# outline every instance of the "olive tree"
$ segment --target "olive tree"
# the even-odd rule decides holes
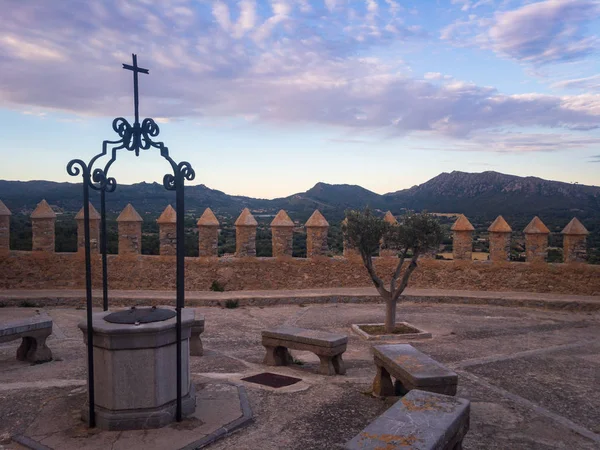
[[[376,288],[386,304],[385,332],[391,333],[395,330],[396,306],[398,301],[408,284],[411,275],[417,267],[418,256],[427,251],[438,248],[444,236],[444,232],[438,220],[432,215],[425,213],[406,213],[397,224],[391,224],[376,216],[368,208],[361,212],[353,210],[346,211],[346,222],[344,226],[347,242],[360,253],[363,262]],[[374,267],[372,257],[380,247],[381,243],[386,247],[398,251],[398,263],[392,275],[388,289],[382,279],[378,276]]]

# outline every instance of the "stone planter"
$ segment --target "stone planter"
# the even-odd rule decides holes
[[[414,333],[391,334],[375,335],[369,333],[363,330],[361,327],[368,326],[384,326],[384,323],[352,324],[351,326],[352,330],[362,338],[367,340],[378,341],[399,341],[421,339],[431,339],[432,335],[431,333],[421,330],[414,326],[406,322],[397,322],[396,326],[402,325],[406,327],[414,329]]]

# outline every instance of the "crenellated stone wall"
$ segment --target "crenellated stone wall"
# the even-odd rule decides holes
[[[228,290],[319,289],[325,288],[373,286],[361,260],[350,260],[342,257],[300,258],[246,258],[222,257],[218,258],[185,258],[186,290],[209,290],[213,281],[218,281]],[[551,292],[556,293],[600,296],[600,266],[585,264],[533,264],[514,262],[498,264],[488,261],[450,261],[425,259],[420,260],[408,286],[414,288],[491,291]],[[85,289],[84,259],[78,253],[51,253],[12,251],[0,255],[0,289]],[[175,288],[176,269],[172,257],[137,255],[124,258],[119,255],[108,255],[108,278],[111,289],[136,290],[170,290]],[[395,258],[377,258],[373,259],[376,270],[387,282],[397,262]],[[92,274],[95,288],[101,288],[101,255],[92,255]]]
[[[10,247],[10,218],[11,214],[10,210],[9,210],[0,199],[0,253],[9,251]]]
[[[90,202],[89,205],[89,215],[90,237],[90,249],[92,253],[98,253],[100,250],[100,224],[101,216]],[[84,209],[82,208],[75,217],[77,225],[77,245],[78,251],[83,252],[85,249],[84,214]]]
[[[118,248],[119,255],[136,255],[141,253],[141,228],[143,220],[135,210],[131,204],[128,204],[117,218],[119,239]]]
[[[141,255],[141,231],[143,219],[129,203],[117,218],[119,238],[119,255]],[[32,251],[53,253],[56,215],[44,199],[31,215],[33,234]],[[562,231],[565,263],[581,263],[586,261],[587,252],[586,239],[589,232],[575,217]],[[544,263],[547,259],[549,230],[537,216],[524,228],[525,240],[526,262]],[[329,223],[319,211],[315,210],[305,225],[307,240],[307,259],[328,256],[328,235]],[[285,211],[281,210],[271,222],[273,257],[292,257],[294,231],[297,227]],[[249,209],[245,208],[236,221],[236,257],[256,258],[256,232],[258,224]],[[501,215],[489,226],[489,261],[494,262],[510,261],[512,230]],[[197,222],[198,230],[199,257],[218,257],[219,223],[213,212],[208,207]],[[473,256],[473,226],[464,215],[460,215],[451,228],[453,239],[453,259],[457,261],[471,261]],[[157,221],[159,228],[160,255],[176,255],[176,212],[169,204]],[[10,252],[10,212],[0,200],[0,253]],[[92,254],[99,251],[99,232],[100,216],[90,204],[90,233]],[[83,208],[76,216],[78,235],[78,251],[82,251],[84,246],[83,231]],[[344,259],[360,260],[360,253],[350,246],[344,236]],[[379,256],[390,257],[394,262],[398,250],[386,248],[383,241]],[[388,210],[384,219],[392,225],[398,222]],[[431,258],[436,256],[435,251],[421,255],[421,259]]]
[[[157,224],[159,225],[159,248],[160,255],[169,255],[171,256],[176,255],[177,233],[176,226],[176,210],[169,204],[157,220]]]

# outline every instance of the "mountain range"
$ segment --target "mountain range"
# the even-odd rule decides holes
[[[533,177],[522,177],[490,171],[479,173],[454,172],[443,173],[422,184],[406,189],[381,195],[356,185],[318,183],[309,190],[286,197],[269,200],[240,196],[232,196],[204,185],[186,186],[186,210],[191,213],[200,214],[204,208],[209,207],[223,215],[235,217],[245,207],[262,214],[268,215],[285,208],[295,219],[305,220],[312,211],[318,208],[329,218],[336,220],[342,218],[345,209],[369,206],[374,209],[390,210],[397,215],[406,209],[446,213],[463,213],[470,217],[477,217],[487,220],[497,216],[531,218],[535,216],[564,219],[576,216],[583,220],[598,222],[600,218],[600,187],[566,183]],[[81,184],[44,181],[0,181],[0,198],[13,213],[29,214],[43,197],[58,211],[75,212],[82,207]],[[159,214],[169,203],[174,204],[174,193],[166,190],[159,183],[139,183],[131,185],[118,185],[116,192],[107,195],[107,209],[116,215],[129,201],[140,213]]]

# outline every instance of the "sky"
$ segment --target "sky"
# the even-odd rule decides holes
[[[0,19],[0,126],[3,144],[0,150],[0,179],[25,180],[81,181],[66,173],[66,164],[75,157],[88,161],[102,149],[102,141],[119,139],[111,125],[116,116],[133,122],[132,73],[122,69],[122,63],[131,64],[132,52],[149,74],[139,74],[140,117],[154,117],[160,128],[159,137],[176,161],[188,160],[197,172],[194,182],[232,194],[274,199],[307,190],[317,182],[357,184],[381,194],[420,184],[444,171],[482,172],[487,170],[600,186],[600,2],[595,0],[418,0],[106,0],[101,2],[78,0],[18,0],[7,4]],[[142,151],[139,157],[122,149],[110,173],[120,184],[160,181],[169,169],[157,150]]]

